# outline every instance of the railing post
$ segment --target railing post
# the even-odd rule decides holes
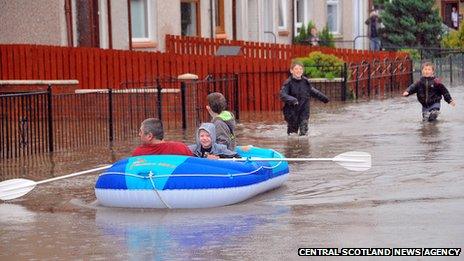
[[[464,53],[462,52],[460,53],[461,57],[461,68],[460,66],[461,69],[457,71],[459,72],[461,77],[463,76],[464,60]]]
[[[358,99],[359,91],[359,64],[357,64],[356,67],[356,74],[355,89],[355,99]]]
[[[413,84],[414,78],[413,73],[414,75],[414,63],[413,59],[410,59],[410,78],[408,87],[409,86],[412,84]]]
[[[452,55],[448,56],[451,58],[449,58],[450,62],[450,84],[454,83],[453,82],[453,68]]]
[[[47,102],[48,121],[48,128],[49,152],[53,152],[54,148],[53,139],[53,118],[52,107],[53,109],[52,102],[52,85],[50,84],[48,84],[47,92],[48,104]]]
[[[239,91],[239,75],[237,74],[235,74],[235,78],[234,91],[235,95],[234,102],[235,112],[235,116],[236,120],[239,120],[240,118],[239,112],[240,114],[239,105],[239,96],[240,98]]]
[[[392,94],[393,90],[393,71],[394,61],[390,61],[390,91]]]
[[[109,118],[108,122],[109,128],[109,140],[111,143],[114,139],[113,126],[113,107],[112,90],[110,87],[108,90],[108,110]]]
[[[160,84],[160,80],[158,78],[157,81],[157,104],[158,118],[161,122],[162,120],[162,88]]]
[[[343,80],[341,88],[341,101],[346,101],[346,97],[347,83],[347,79],[348,75],[347,70],[347,63],[344,63],[343,68]]]
[[[186,81],[192,82],[198,80],[198,76],[194,74],[186,73],[185,74],[179,75],[176,79],[181,81],[181,102],[182,122],[182,128],[185,130],[187,127],[187,120],[186,103],[187,105],[186,96]]]
[[[368,80],[367,84],[368,98],[370,98],[371,88],[371,64],[369,63],[367,64],[368,68],[367,67],[368,71],[367,69],[368,73]]]
[[[181,104],[182,122],[182,129],[184,129],[184,131],[187,127],[186,112],[186,84],[183,80],[181,83]]]

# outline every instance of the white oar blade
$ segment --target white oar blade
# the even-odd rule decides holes
[[[22,196],[26,194],[31,191],[35,187],[37,183],[34,181],[26,179],[22,179],[20,178],[18,179],[13,179],[0,182],[0,199],[3,200],[9,200],[17,198]]]
[[[333,158],[334,163],[335,162],[341,166],[349,170],[356,171],[363,171],[367,170],[371,168],[371,156],[369,153],[356,151],[352,151],[340,154]]]

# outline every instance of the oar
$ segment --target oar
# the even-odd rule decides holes
[[[36,181],[20,178],[16,179],[12,179],[0,182],[0,200],[9,200],[17,198],[22,196],[34,189],[36,185],[42,184],[54,181],[68,178],[86,174],[103,170],[107,169],[113,165],[106,165],[104,166],[88,170],[77,172],[70,174],[53,178],[48,179],[36,182]]]
[[[338,155],[332,158],[261,158],[257,157],[221,159],[221,160],[238,161],[280,161],[299,162],[326,161],[330,161],[334,162],[343,167],[349,170],[356,171],[363,171],[367,170],[371,168],[371,156],[369,153],[356,151],[350,151]]]

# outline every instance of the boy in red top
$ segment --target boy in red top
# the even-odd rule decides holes
[[[158,119],[152,118],[148,118],[142,122],[139,132],[140,139],[142,144],[135,149],[132,153],[132,156],[151,155],[167,154],[180,155],[193,156],[193,155],[189,148],[184,144],[180,142],[170,141],[164,141],[164,132],[162,122]]]

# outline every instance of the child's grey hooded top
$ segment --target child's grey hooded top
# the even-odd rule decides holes
[[[235,129],[236,125],[235,116],[230,112],[225,110],[210,121],[216,126],[216,142],[226,145],[228,149],[234,151],[236,144]]]
[[[216,143],[216,128],[214,124],[212,123],[202,123],[196,132],[196,137],[195,135],[196,143],[196,144],[189,145],[189,148],[196,157],[202,157],[203,153],[202,148],[200,143],[199,134],[200,130],[204,130],[210,134],[212,141],[212,147],[209,153],[210,154],[218,155],[219,157],[226,158],[230,158],[238,155],[237,154],[237,153],[228,149],[227,149],[226,145]]]

